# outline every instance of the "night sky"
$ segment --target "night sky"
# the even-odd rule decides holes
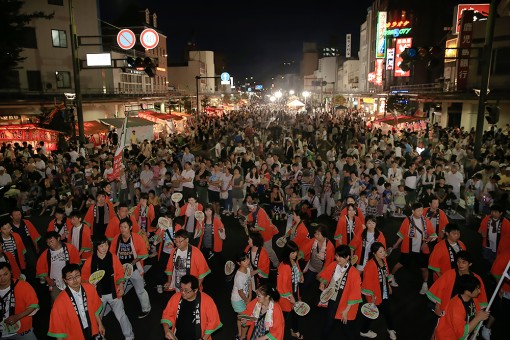
[[[103,20],[113,23],[118,22],[119,18],[131,15],[139,9],[147,8],[158,14],[158,27],[167,37],[167,48],[169,56],[169,63],[183,61],[187,42],[194,41],[198,50],[211,50],[225,61],[225,69],[216,72],[227,71],[235,78],[254,77],[254,81],[263,82],[270,77],[286,71],[299,71],[299,63],[301,59],[303,42],[315,42],[341,48],[341,54],[345,53],[345,34],[352,33],[352,54],[356,57],[359,46],[359,30],[366,17],[366,11],[372,0],[339,1],[312,0],[305,6],[296,2],[278,0],[268,1],[199,1],[187,0],[178,2],[167,0],[99,0]],[[295,62],[291,68],[284,69],[283,62]]]

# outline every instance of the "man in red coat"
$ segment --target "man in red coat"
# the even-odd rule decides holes
[[[502,250],[509,249],[510,247],[510,221],[504,217],[504,208],[495,204],[491,206],[491,214],[483,219],[480,224],[478,232],[482,235],[483,257],[492,264],[495,259],[497,254]]]
[[[401,253],[399,261],[392,269],[392,276],[401,268],[405,266],[414,266],[420,269],[423,281],[421,289],[419,293],[424,296],[428,289],[428,259],[430,252],[429,243],[437,239],[437,235],[434,231],[433,227],[429,220],[423,216],[423,205],[420,203],[414,203],[412,206],[412,215],[405,219],[402,223],[399,231],[397,234],[399,238],[392,248],[395,249],[401,245]],[[394,287],[398,287],[395,277],[390,284]]]
[[[161,323],[163,324],[165,339],[199,339],[208,340],[212,339],[212,334],[222,327],[218,311],[213,299],[208,295],[199,290],[199,281],[195,276],[187,274],[183,276],[180,281],[179,291],[171,297],[162,315]],[[179,325],[178,329],[175,325]]]
[[[48,248],[42,252],[38,259],[36,267],[36,276],[44,281],[45,280],[50,290],[51,300],[52,304],[63,289],[65,289],[65,285],[62,279],[62,268],[66,265],[71,263],[76,264],[82,264],[78,250],[71,244],[60,241],[60,234],[55,231],[49,231],[45,237]]]
[[[8,326],[13,326],[19,323],[20,327],[16,332],[10,332],[4,328],[2,335],[2,339],[12,337],[12,339],[36,339],[32,327],[32,315],[36,313],[39,308],[38,299],[34,290],[28,283],[22,280],[18,280],[13,278],[10,264],[5,262],[0,262],[0,291],[6,291],[9,287],[13,294],[7,293],[4,297],[5,309],[3,312],[2,321]]]
[[[34,265],[36,261],[39,250],[38,242],[41,238],[40,234],[35,227],[31,222],[27,220],[22,218],[22,213],[20,209],[16,207],[12,210],[11,215],[11,220],[10,224],[12,228],[12,232],[18,234],[21,238],[25,247],[26,251],[24,255],[25,260],[27,265],[27,274],[33,275]]]
[[[456,255],[460,250],[466,250],[466,247],[462,241],[460,241],[460,227],[455,223],[449,223],[445,229],[446,238],[437,243],[432,252],[429,259],[429,264],[428,268],[434,273],[433,278],[435,280],[450,269],[457,268]]]
[[[459,278],[459,286],[461,293],[452,298],[446,307],[444,315],[440,318],[434,334],[436,340],[447,340],[468,339],[479,323],[489,318],[489,312],[484,310],[480,310],[480,306],[476,303],[475,299],[480,293],[480,282],[476,277],[468,275],[464,275]]]
[[[429,204],[429,207],[424,208],[423,214],[426,218],[430,220],[434,230],[440,239],[444,239],[445,228],[449,221],[447,216],[445,212],[439,208],[439,199],[436,197],[434,197]]]
[[[144,259],[148,258],[148,250],[147,245],[140,235],[132,232],[132,227],[131,220],[127,218],[120,221],[120,234],[113,239],[110,248],[110,253],[117,255],[123,265],[129,262],[133,267],[133,271],[130,279],[140,302],[142,311],[138,316],[138,318],[144,318],[151,312],[151,305],[148,293],[146,291],[143,277],[144,273]]]
[[[56,299],[50,314],[50,322],[47,335],[51,337],[78,340],[88,340],[99,334],[104,337],[105,330],[101,320],[100,315],[102,308],[102,302],[94,287],[88,283],[82,282],[80,268],[78,264],[68,264],[62,270],[62,276],[67,287]],[[84,317],[81,317],[79,310],[84,311]]]

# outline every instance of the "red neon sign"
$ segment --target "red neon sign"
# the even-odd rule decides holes
[[[399,20],[401,21],[397,21],[387,22],[386,27],[389,28],[404,28],[409,26],[410,25],[410,21],[408,20]]]

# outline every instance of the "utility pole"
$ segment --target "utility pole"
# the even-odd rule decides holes
[[[78,53],[78,41],[76,31],[76,27],[74,19],[73,6],[73,0],[69,0],[70,31],[71,37],[71,47],[73,68],[74,88],[76,96],[74,101],[76,108],[77,117],[78,121],[79,137],[79,142],[83,143],[85,142],[84,129],[84,124],[82,103],[82,99],[80,77],[80,63]],[[73,124],[73,130],[76,128]],[[74,123],[74,118],[72,120]]]
[[[201,78],[201,76],[197,76],[195,77],[196,81],[196,98],[197,102],[196,104],[196,108],[197,122],[200,118],[200,116],[199,109],[200,111],[199,96],[199,81]]]
[[[476,129],[474,150],[474,154],[476,158],[480,157],[484,128],[485,109],[488,85],[490,74],[492,55],[492,50],[494,34],[497,12],[497,8],[500,0],[491,0],[488,19],[487,21],[486,28],[485,43],[482,51],[481,66],[481,78],[479,102],[478,108]]]

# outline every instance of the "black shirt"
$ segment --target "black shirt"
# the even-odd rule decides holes
[[[104,222],[105,206],[97,206],[97,218],[98,222],[95,222],[94,227],[94,234],[98,236],[104,236],[105,234],[107,225]]]
[[[105,259],[101,259],[97,257],[95,263],[97,264],[95,268],[91,268],[92,272],[99,270],[104,270],[105,272],[104,278],[98,282],[96,288],[99,296],[111,294],[115,293],[113,278],[114,273],[113,270],[113,263],[108,263]],[[115,298],[117,295],[112,296]]]
[[[118,243],[119,241],[118,250],[118,256],[122,264],[128,263],[132,263],[134,260],[133,251],[131,247],[131,238],[130,240],[129,238],[127,242],[124,242],[122,237],[123,236],[119,235],[119,238]]]
[[[195,334],[196,326],[193,324],[194,320],[194,315],[195,302],[182,299],[180,305],[180,309],[178,317],[176,321],[176,334],[175,334],[178,339],[195,340],[200,338],[201,334]]]

